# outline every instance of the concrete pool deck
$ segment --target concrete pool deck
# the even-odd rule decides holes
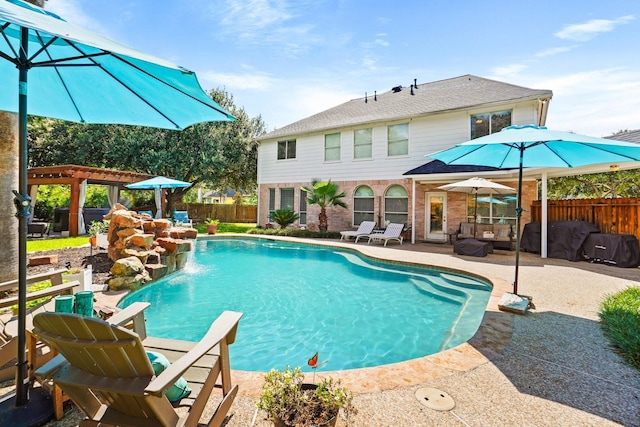
[[[354,403],[358,413],[350,420],[352,426],[612,426],[617,425],[640,426],[640,372],[624,363],[601,332],[597,311],[604,296],[640,283],[640,269],[625,269],[587,263],[541,258],[535,254],[521,253],[519,293],[532,296],[535,307],[523,316],[497,311],[497,301],[513,280],[514,251],[498,251],[484,258],[453,255],[452,246],[426,243],[381,246],[331,241],[331,244],[352,248],[356,247],[373,257],[466,271],[490,279],[495,287],[482,325],[477,334],[467,343],[436,355],[382,367],[331,373],[356,393]],[[255,401],[261,385],[261,375],[235,371],[233,375],[242,390],[230,410],[226,426],[250,426],[255,416],[255,426],[270,426],[263,413],[256,413]],[[452,410],[439,412],[428,408],[417,401],[415,391],[423,387],[433,387],[444,391],[453,397],[456,405]],[[62,421],[49,423],[50,426],[76,426],[81,416],[72,410]],[[338,426],[348,425],[342,419]],[[315,239],[309,243],[323,244]]]

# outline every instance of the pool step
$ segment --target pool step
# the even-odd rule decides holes
[[[464,304],[469,297],[465,292],[450,288],[444,284],[438,284],[434,282],[440,279],[436,277],[432,278],[422,278],[414,277],[409,280],[421,291],[434,297],[460,305]],[[441,281],[445,283],[447,282]]]

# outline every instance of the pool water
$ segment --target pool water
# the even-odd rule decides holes
[[[473,278],[424,268],[374,261],[349,250],[259,239],[213,239],[198,240],[185,269],[131,293],[121,303],[122,308],[138,300],[152,303],[146,312],[148,334],[153,336],[197,341],[205,334],[213,320],[226,309],[245,313],[239,324],[236,342],[230,348],[232,369],[265,372],[273,368],[281,369],[287,364],[308,370],[307,361],[317,350],[320,362],[327,362],[320,370],[341,370],[383,365],[433,354],[467,341],[477,330],[484,314],[491,291],[490,284]]]

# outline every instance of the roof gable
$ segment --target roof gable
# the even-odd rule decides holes
[[[283,137],[384,121],[399,120],[435,113],[479,106],[485,104],[543,97],[548,98],[552,96],[552,91],[532,89],[470,75],[417,85],[416,89],[397,87],[387,92],[355,99],[275,130],[262,136],[260,140]]]

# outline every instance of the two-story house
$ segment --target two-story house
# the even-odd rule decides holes
[[[300,214],[299,225],[312,229],[317,228],[319,207],[308,205],[301,187],[310,185],[312,179],[331,180],[345,192],[347,209],[335,207],[328,210],[329,230],[345,230],[357,227],[362,220],[373,220],[383,227],[387,222],[404,223],[411,228],[413,238],[419,240],[444,240],[447,231],[463,221],[473,220],[473,206],[470,194],[440,191],[439,186],[478,175],[515,187],[518,177],[513,172],[479,167],[453,167],[428,159],[425,155],[477,137],[496,132],[509,125],[532,124],[544,125],[552,91],[532,89],[470,75],[450,79],[404,87],[398,86],[385,93],[368,94],[273,131],[261,137],[258,152],[258,175],[259,193],[258,224],[263,225],[269,222],[269,214],[276,209],[292,210]],[[515,197],[486,194],[479,197],[478,220],[485,222],[509,222],[515,224]],[[537,198],[536,180],[525,180],[523,191],[523,206]],[[522,223],[527,222],[526,211]]]

